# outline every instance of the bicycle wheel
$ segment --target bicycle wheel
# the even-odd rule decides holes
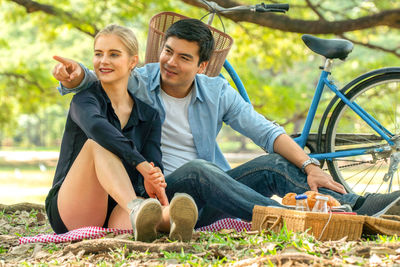
[[[333,152],[349,149],[364,148],[385,148],[386,152],[372,153],[349,157],[335,158],[327,161],[329,171],[335,180],[343,184],[347,191],[363,195],[368,192],[378,192],[382,193],[389,192],[400,189],[400,167],[394,174],[391,179],[384,178],[388,170],[392,151],[387,142],[378,134],[362,119],[341,100],[334,110],[328,124],[326,132],[326,152]],[[362,82],[349,91],[346,96],[364,109],[387,129],[397,137],[400,135],[400,73],[385,73]]]

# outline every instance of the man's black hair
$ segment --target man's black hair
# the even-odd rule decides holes
[[[199,20],[195,19],[183,19],[176,22],[169,27],[165,33],[165,41],[170,37],[176,37],[188,41],[197,43],[199,47],[199,64],[210,59],[212,53],[214,48],[214,39],[210,29],[209,30],[208,26]]]

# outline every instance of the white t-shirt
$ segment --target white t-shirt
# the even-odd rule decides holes
[[[191,100],[192,90],[185,98],[176,98],[169,95],[162,90],[161,89],[161,94],[164,104],[166,115],[162,128],[161,142],[162,160],[164,168],[164,175],[166,176],[187,162],[192,160],[198,158],[191,131],[188,119],[188,108]]]

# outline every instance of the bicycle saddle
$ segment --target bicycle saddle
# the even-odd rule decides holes
[[[353,49],[353,43],[347,40],[341,39],[322,39],[311,35],[306,34],[302,35],[302,39],[305,44],[309,48],[314,52],[327,58],[332,59],[338,58],[344,60]]]

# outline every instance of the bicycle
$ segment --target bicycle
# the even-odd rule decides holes
[[[350,41],[337,39],[330,40],[322,39],[309,35],[303,35],[302,39],[308,48],[325,58],[318,83],[301,133],[292,135],[293,139],[303,148],[308,148],[310,156],[318,159],[322,163],[326,162],[329,171],[334,179],[344,185],[347,191],[362,194],[369,192],[391,192],[393,188],[400,190],[400,176],[398,168],[400,161],[400,136],[396,114],[397,104],[400,100],[400,96],[396,96],[396,91],[400,91],[400,68],[396,67],[377,69],[361,75],[350,82],[339,90],[330,77],[334,59],[345,59],[352,51],[353,45]],[[208,8],[210,16],[207,23],[211,26],[215,14],[235,12],[280,12],[285,13],[290,7],[286,4],[262,4],[224,8],[215,3],[204,0],[195,0],[199,3],[205,4]],[[323,91],[325,87],[330,89],[335,95],[331,100],[322,117],[317,133],[310,132]],[[238,75],[230,63],[226,59],[223,65],[244,100],[251,103],[244,86]],[[389,110],[389,104],[394,106],[394,113]],[[376,103],[371,101],[371,99],[381,99]],[[393,186],[397,180],[397,187]]]

